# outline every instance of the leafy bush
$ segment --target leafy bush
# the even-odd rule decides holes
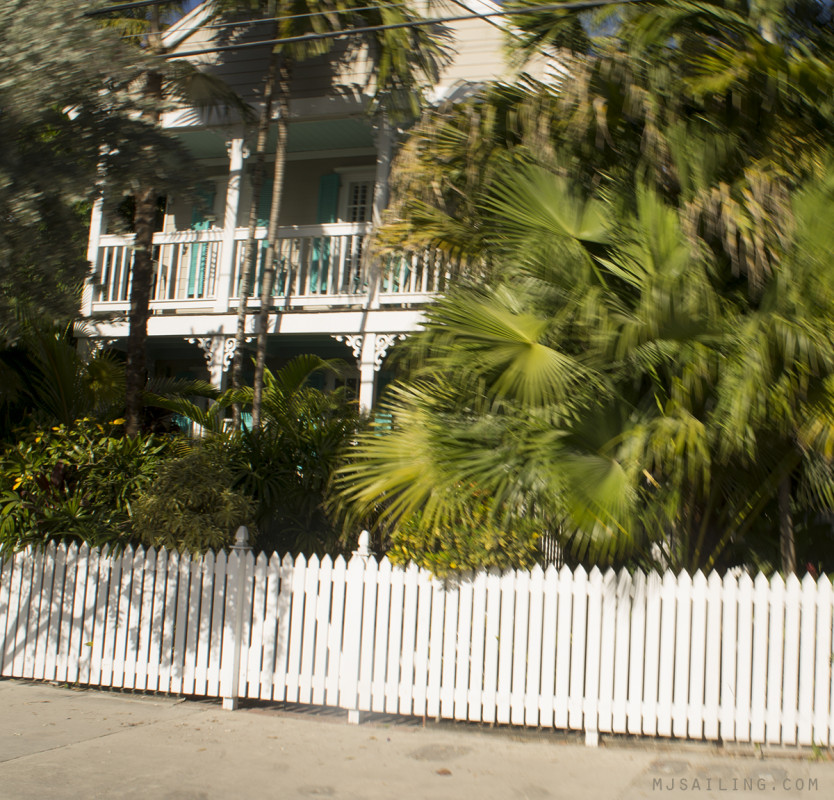
[[[185,455],[160,465],[156,481],[145,489],[134,505],[133,526],[134,533],[143,544],[157,548],[182,549],[197,553],[224,547],[233,543],[234,533],[239,525],[245,524],[254,532],[254,518],[255,504],[240,491],[232,488],[233,478],[230,468],[215,454],[200,445]]]
[[[392,534],[388,557],[394,564],[405,564],[412,561],[441,578],[457,572],[495,568],[501,569],[516,568],[526,569],[533,566],[540,554],[537,543],[542,531],[531,521],[516,518],[505,527],[496,524],[492,499],[475,490],[455,499],[458,508],[455,525],[446,527],[428,524],[421,513],[417,512],[401,522]]]
[[[47,430],[33,429],[19,434],[18,441],[6,445],[0,457],[0,546],[14,548],[55,538],[73,537],[94,546],[107,544],[119,546],[131,541],[133,504],[140,493],[151,485],[159,465],[172,454],[170,440],[149,434],[128,439],[121,436],[121,419],[105,424],[82,418],[71,425],[59,425]]]

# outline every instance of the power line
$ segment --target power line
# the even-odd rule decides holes
[[[590,9],[609,6],[647,2],[647,0],[580,0],[568,2],[537,6],[521,9],[509,9],[492,12],[416,20],[313,34],[243,43],[167,54],[163,58],[180,58],[268,45],[296,43],[328,39],[342,38],[370,32],[434,25],[440,25],[451,22],[526,14],[565,10],[569,11]]]
[[[103,15],[118,11],[134,9],[156,5],[160,5],[171,2],[171,0],[137,0],[136,2],[126,3],[115,6],[106,7],[101,9],[87,11],[81,16],[90,17]]]
[[[200,30],[217,29],[232,27],[241,27],[261,23],[339,14],[346,14],[361,11],[395,8],[400,8],[406,5],[403,1],[397,3],[383,4],[345,9],[334,9],[327,11],[312,12],[278,17],[263,17],[252,19],[194,26],[190,28],[177,28],[178,33],[189,33]],[[147,33],[124,34],[121,39],[144,37]]]

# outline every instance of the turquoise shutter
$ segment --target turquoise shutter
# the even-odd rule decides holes
[[[336,222],[338,215],[338,201],[340,186],[340,176],[336,173],[323,175],[320,181],[317,223],[331,223]],[[327,238],[314,239],[311,269],[311,291],[327,292],[327,277],[329,265],[330,243]]]
[[[189,267],[187,297],[201,296],[204,283],[208,250],[208,245],[204,243],[199,243],[191,245],[191,255]],[[214,205],[216,190],[216,185],[207,183],[199,187],[197,191],[198,202],[193,206],[191,229],[197,231],[207,230],[211,227],[211,223],[206,217],[207,212],[211,213]]]
[[[271,204],[273,185],[273,180],[272,176],[264,175],[262,182],[258,200],[257,215],[257,226],[264,227],[268,225],[269,216]]]

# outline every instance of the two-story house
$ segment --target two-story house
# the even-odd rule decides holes
[[[385,205],[391,159],[402,134],[368,113],[369,61],[341,58],[339,45],[331,55],[296,64],[291,87],[288,153],[280,220],[279,268],[269,324],[268,364],[275,366],[304,351],[352,360],[356,369],[349,378],[364,409],[373,406],[391,346],[421,325],[422,309],[444,286],[445,266],[428,254],[381,259],[363,258],[369,234]],[[255,132],[227,120],[183,109],[165,114],[163,122],[193,154],[199,167],[200,203],[169,195],[154,240],[155,277],[148,330],[148,366],[157,375],[209,378],[219,388],[224,386],[234,352],[240,277],[251,205],[257,203],[262,224],[257,238],[265,240],[271,181],[253,198],[246,162]],[[128,329],[132,236],[117,234],[98,201],[92,213],[88,254],[94,269],[83,300],[83,315],[93,346],[123,347]],[[269,44],[209,53],[223,29],[212,26],[204,7],[199,5],[165,33],[165,47],[220,75],[246,100],[256,106],[269,54]],[[505,20],[494,16],[447,23],[454,55],[431,94],[438,102],[481,82],[511,75],[504,54]],[[455,0],[448,16],[489,13],[499,9],[491,0]],[[264,26],[250,25],[235,41],[248,43],[266,39]],[[248,334],[254,334],[254,316],[250,316]],[[249,307],[258,306],[257,288]]]

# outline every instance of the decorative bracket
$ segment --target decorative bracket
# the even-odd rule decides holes
[[[375,343],[374,354],[374,370],[378,372],[381,369],[382,363],[387,353],[388,349],[398,341],[406,340],[406,334],[398,333],[400,334],[377,334]]]
[[[227,372],[236,352],[236,338],[232,337],[222,338],[224,337],[190,337],[185,340],[192,344],[196,344],[202,349],[207,366],[211,371],[214,361],[215,347],[219,345],[221,349],[219,356],[221,360],[222,370],[223,374]],[[254,337],[248,336],[243,339],[247,343],[252,341]],[[220,340],[216,346],[215,342],[216,340]]]
[[[359,334],[357,335],[333,335],[332,338],[339,342],[342,342],[352,349],[353,357],[358,360],[360,359],[363,340],[363,335]]]

